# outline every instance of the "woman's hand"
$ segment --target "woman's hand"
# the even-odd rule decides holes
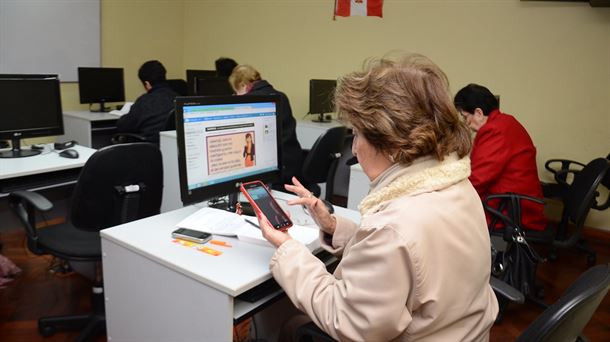
[[[278,247],[291,238],[289,234],[285,231],[275,229],[269,222],[267,218],[263,214],[259,214],[262,216],[257,215],[260,229],[264,238],[277,248]]]
[[[285,184],[285,189],[299,196],[300,198],[288,201],[288,205],[303,205],[308,209],[309,213],[321,230],[328,234],[333,235],[336,228],[336,219],[330,213],[321,200],[313,196],[313,194],[308,190],[294,177],[292,179],[293,185],[289,184]]]

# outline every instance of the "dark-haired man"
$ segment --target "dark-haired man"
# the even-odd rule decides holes
[[[470,84],[463,88],[455,95],[454,102],[457,109],[461,113],[469,127],[476,133],[471,154],[471,174],[469,179],[482,199],[492,194],[511,192],[542,198],[542,191],[537,172],[536,157],[536,149],[529,135],[525,129],[513,116],[503,113],[499,109],[498,99],[485,87],[475,84]],[[543,205],[525,200],[522,204],[522,221],[526,228],[537,230],[544,230],[547,222],[543,212]]]
[[[159,144],[159,132],[164,129],[170,112],[174,107],[174,98],[178,95],[166,84],[166,69],[159,61],[155,60],[145,62],[139,69],[138,76],[147,92],[139,97],[138,97],[130,109],[129,113],[122,116],[117,123],[117,130],[121,133],[134,133],[143,135],[148,141]]]

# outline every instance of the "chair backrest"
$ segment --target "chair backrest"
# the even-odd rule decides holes
[[[176,116],[175,109],[170,110],[170,111],[165,124],[164,131],[172,131],[176,130]]]
[[[519,337],[516,341],[575,341],[591,318],[610,288],[610,265],[599,265],[589,269],[578,278],[564,293],[559,300],[547,308]]]
[[[564,207],[562,217],[562,224],[567,224],[567,220],[578,226],[582,225],[598,194],[597,189],[600,183],[610,168],[610,160],[603,158],[597,158],[587,164],[581,171],[576,174],[572,183],[569,187],[564,200]]]
[[[131,143],[107,146],[97,151],[88,159],[81,172],[77,183],[75,187],[72,202],[72,222],[77,228],[96,231],[132,220],[154,215],[160,212],[163,182],[162,159],[160,151],[153,143]]]
[[[345,138],[343,147],[341,151],[341,155],[337,161],[337,165],[334,176],[333,191],[333,195],[336,195],[346,197],[348,196],[349,185],[350,175],[350,166],[346,163],[353,157],[352,150],[353,134],[348,134]]]
[[[303,163],[303,177],[308,181],[314,183],[324,183],[330,178],[329,175],[334,177],[334,170],[330,170],[333,162],[337,160],[343,147],[347,130],[345,126],[332,127],[319,137],[313,145]]]

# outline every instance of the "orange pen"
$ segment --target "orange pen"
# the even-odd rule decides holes
[[[231,247],[233,246],[224,241],[216,240],[212,240],[208,242],[215,245],[217,245],[227,247]]]

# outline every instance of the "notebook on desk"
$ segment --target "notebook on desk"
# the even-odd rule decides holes
[[[179,222],[176,226],[178,228],[184,228],[197,230],[210,233],[217,235],[234,236],[243,241],[269,246],[271,246],[263,236],[259,228],[254,227],[259,223],[255,217],[243,216],[223,210],[208,207],[204,207]],[[288,231],[291,237],[304,244],[311,250],[314,242],[318,239],[319,234],[318,229],[294,224]],[[247,219],[251,223],[246,222]]]

